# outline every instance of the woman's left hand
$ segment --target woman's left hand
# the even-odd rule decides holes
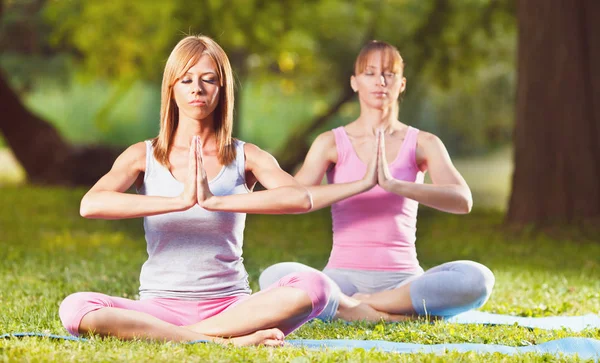
[[[385,146],[385,134],[383,130],[380,130],[378,134],[379,139],[378,158],[378,166],[377,170],[378,174],[378,184],[385,190],[387,190],[388,186],[394,179],[389,170],[389,169],[386,157]]]
[[[196,178],[197,188],[197,202],[201,207],[205,207],[205,202],[213,196],[212,192],[210,190],[206,171],[203,164],[202,145],[202,140],[198,136],[196,146],[197,168],[196,172],[197,174]]]

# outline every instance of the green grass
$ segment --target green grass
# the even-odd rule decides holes
[[[65,334],[58,317],[58,307],[64,296],[77,291],[95,291],[132,298],[137,296],[139,269],[145,258],[145,244],[140,220],[116,221],[86,220],[78,216],[78,202],[84,191],[20,186],[0,188],[0,285],[0,332],[32,331]],[[497,281],[493,295],[482,310],[525,316],[600,314],[600,233],[566,231],[559,237],[552,238],[527,232],[512,232],[502,227],[502,213],[477,211],[467,216],[452,216],[423,209],[419,220],[418,253],[424,267],[431,267],[443,262],[459,259],[474,259],[487,265],[495,272]],[[559,361],[555,357],[530,354],[512,357],[496,354],[461,354],[450,352],[440,356],[426,354],[400,355],[357,349],[350,351],[317,351],[294,348],[237,348],[203,345],[162,344],[139,342],[123,342],[113,339],[95,339],[88,343],[52,341],[45,339],[0,340],[0,361],[264,361],[268,360],[300,362],[367,361],[461,361],[465,362],[512,361],[540,362]],[[510,326],[487,326],[448,324],[443,322],[427,323],[422,321],[402,324],[327,324],[316,322],[305,325],[289,338],[382,340],[431,344],[467,342],[522,346],[572,336],[600,339],[600,329],[590,329],[577,333],[565,330],[548,331]],[[254,290],[261,270],[276,262],[293,260],[320,267],[325,264],[330,246],[330,219],[327,211],[297,216],[248,216],[244,256]],[[574,361],[571,356],[561,361]]]

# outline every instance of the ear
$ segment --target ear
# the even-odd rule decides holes
[[[402,83],[400,89],[400,93],[403,93],[405,90],[407,85],[407,81],[405,77],[402,78]]]
[[[356,76],[352,75],[350,81],[351,88],[352,88],[354,92],[357,92],[358,90],[357,82],[355,77]]]

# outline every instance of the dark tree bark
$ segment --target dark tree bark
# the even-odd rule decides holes
[[[0,116],[0,131],[16,157],[27,173],[28,181],[39,184],[86,185],[91,185],[109,170],[119,151],[103,147],[96,147],[76,148],[64,141],[53,126],[44,120],[27,110],[0,72],[0,108],[2,112]]]
[[[543,226],[555,223],[568,223],[600,216],[600,20],[600,0],[517,0],[518,36],[518,77],[515,132],[515,168],[507,221],[517,224],[531,224]]]
[[[17,94],[13,91],[1,71],[0,74],[0,132],[16,157],[25,170],[29,181],[36,184],[89,185],[94,183],[109,170],[120,151],[104,147],[86,147],[82,148],[74,147],[63,140],[55,128],[49,123],[27,110],[21,102]],[[4,1],[0,0],[0,19],[4,12]]]

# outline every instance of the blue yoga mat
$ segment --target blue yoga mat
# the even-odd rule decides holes
[[[492,344],[458,343],[454,344],[448,343],[431,345],[382,341],[338,340],[291,340],[287,342],[293,346],[322,349],[324,348],[341,349],[352,349],[354,348],[373,349],[389,352],[400,353],[432,353],[439,354],[449,351],[466,352],[489,353],[493,353],[497,352],[510,355],[526,353],[551,354],[556,355],[560,354],[567,355],[571,355],[578,354],[579,358],[588,359],[600,360],[600,340],[585,338],[565,338],[546,342],[542,344],[518,347]]]
[[[558,329],[567,328],[573,331],[579,331],[590,328],[600,328],[600,315],[590,314],[579,316],[563,316],[541,317],[522,317],[489,313],[478,311],[469,311],[455,316],[446,321],[450,323],[469,324],[515,325],[516,324],[523,327],[536,328],[551,330]]]
[[[565,338],[536,345],[516,347],[492,344],[458,343],[450,343],[430,345],[422,344],[393,342],[377,340],[373,341],[355,340],[288,340],[288,344],[295,347],[304,347],[312,349],[341,349],[348,350],[359,348],[368,350],[373,349],[386,352],[401,353],[430,353],[441,354],[447,351],[489,353],[497,352],[510,355],[526,353],[550,354],[557,355],[562,354],[566,356],[578,354],[579,358],[600,361],[600,340],[585,338]],[[28,337],[43,337],[53,339],[76,341],[87,341],[87,339],[70,336],[64,336],[40,333],[13,333],[0,335],[0,339]],[[206,341],[196,341],[200,343]]]

